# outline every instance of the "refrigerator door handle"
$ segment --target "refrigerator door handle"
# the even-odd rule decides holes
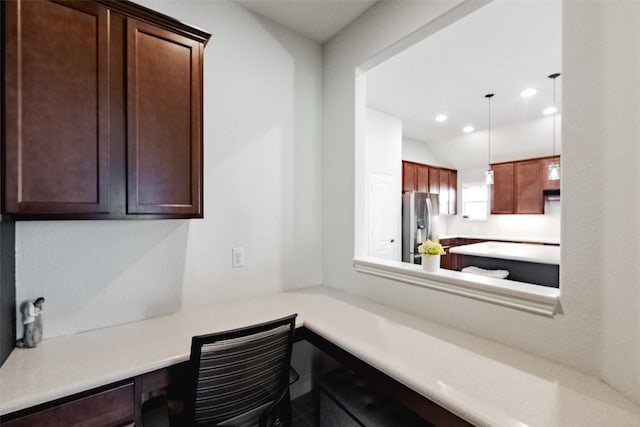
[[[425,221],[426,227],[424,239],[431,239],[432,227],[432,217],[433,211],[431,201],[429,195],[425,200]]]

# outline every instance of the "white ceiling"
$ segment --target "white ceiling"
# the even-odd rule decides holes
[[[546,76],[561,71],[561,1],[509,1],[495,0],[467,16],[372,69],[367,74],[367,105],[403,120],[403,134],[427,142],[448,140],[461,136],[463,126],[472,125],[477,130],[486,129],[488,120],[486,93],[495,93],[492,103],[492,127],[542,117],[542,110],[553,103],[552,80]],[[537,89],[537,95],[526,99],[520,97],[521,90],[529,87]],[[436,123],[433,118],[440,113],[448,115],[446,122]],[[558,105],[560,105],[561,76],[557,82]]]
[[[320,43],[324,43],[340,31],[378,0],[234,0],[239,4],[252,11],[262,16],[270,19],[307,37]]]

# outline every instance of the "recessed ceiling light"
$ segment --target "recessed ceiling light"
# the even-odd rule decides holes
[[[552,106],[543,110],[543,114],[546,115],[550,115],[555,113],[559,110],[556,107]]]
[[[442,122],[446,120],[447,120],[447,116],[443,114],[442,114],[435,116],[435,120],[438,122]]]
[[[470,126],[466,126],[463,128],[463,132],[468,133],[472,132],[474,131],[474,127]]]
[[[536,90],[532,88],[528,88],[521,92],[520,96],[524,98],[527,98],[532,96],[536,94],[537,92]]]

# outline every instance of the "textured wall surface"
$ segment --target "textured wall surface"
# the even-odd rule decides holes
[[[637,165],[640,160],[640,86],[638,78],[640,74],[640,2],[593,2],[566,2],[564,10],[564,53],[563,62],[565,125],[563,129],[565,140],[564,150],[568,164],[563,170],[563,214],[562,223],[563,245],[563,277],[572,293],[562,300],[573,301],[584,299],[585,308],[575,314],[589,324],[594,318],[600,331],[590,347],[603,379],[640,403],[640,247],[640,170]]]
[[[324,284],[367,297],[378,302],[509,345],[601,377],[636,401],[640,401],[639,313],[638,262],[638,220],[640,213],[637,191],[638,132],[637,117],[640,100],[637,81],[639,29],[636,24],[639,4],[630,2],[618,9],[618,3],[596,2],[569,2],[564,6],[563,55],[563,166],[561,302],[565,314],[548,319],[455,296],[357,273],[353,268],[355,221],[362,201],[358,194],[363,181],[358,173],[362,159],[357,130],[359,102],[354,96],[361,84],[356,68],[373,64],[382,53],[395,50],[405,37],[415,40],[451,21],[451,14],[438,18],[458,2],[380,2],[351,24],[348,29],[325,45],[324,118]]]
[[[205,49],[204,78],[204,220],[128,221],[70,221],[24,222],[17,225],[17,301],[45,296],[45,337],[59,335],[147,318],[198,305],[321,283],[321,91],[322,53],[319,45],[253,14],[231,2],[175,1],[143,1],[144,5],[211,32],[213,36]],[[237,246],[246,247],[246,267],[231,269],[231,249]]]

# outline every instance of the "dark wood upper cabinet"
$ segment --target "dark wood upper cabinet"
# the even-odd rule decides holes
[[[439,213],[443,215],[455,215],[457,212],[457,171],[424,164],[407,161],[402,161],[403,182],[403,192],[412,191],[423,192],[438,195],[439,205]]]
[[[449,214],[449,176],[448,171],[444,169],[439,169],[439,187],[440,185],[439,194],[439,211],[441,215],[445,215]]]
[[[454,215],[457,214],[457,171],[453,170],[448,170],[449,190],[449,207],[448,214]]]
[[[181,214],[201,217],[202,183],[202,148],[201,123],[202,87],[201,64],[202,44],[188,38],[133,19],[127,19],[128,162],[127,189],[128,193],[127,214]]]
[[[544,214],[544,200],[542,194],[542,161],[535,159],[530,161],[521,161],[515,163],[515,192],[516,196],[515,201],[515,213],[524,214]]]
[[[510,214],[514,213],[514,163],[502,163],[502,164],[491,165],[494,175],[494,182],[491,188],[491,214]]]
[[[412,191],[417,191],[417,164],[408,162],[402,162],[403,174],[403,192]]]
[[[429,168],[424,165],[417,165],[417,180],[416,184],[418,192],[428,192],[429,188],[428,182],[429,176]]]
[[[439,194],[440,190],[439,170],[436,168],[430,168],[429,171],[429,193],[434,194]]]
[[[555,161],[560,162],[559,156],[551,157],[537,158],[491,165],[494,175],[494,183],[492,187],[492,206],[491,213],[496,214],[544,214],[544,199],[543,190],[560,188],[560,180],[548,181],[548,165]]]
[[[63,2],[7,1],[5,5],[5,112],[4,154],[5,158],[3,212],[10,214],[29,214],[108,213],[110,208],[109,87],[109,51],[108,10],[94,3],[86,2]]]
[[[77,219],[191,218],[202,216],[202,82],[203,48],[210,35],[128,1],[37,1],[11,0],[4,2],[4,136],[2,146],[4,156],[2,212],[16,219]]]

